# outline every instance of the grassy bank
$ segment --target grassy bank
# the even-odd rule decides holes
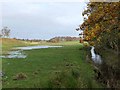
[[[0,43],[2,51],[2,54],[5,54],[13,48],[13,47],[24,46],[30,45],[31,44],[27,42],[14,39],[4,38],[0,38]]]
[[[100,86],[94,79],[94,74],[92,66],[85,61],[85,51],[82,49],[78,49],[84,47],[78,42],[66,42],[62,43],[57,43],[53,45],[62,45],[65,47],[59,48],[54,48],[42,49],[25,51],[23,52],[27,54],[27,58],[23,59],[3,59],[3,71],[5,74],[5,76],[3,78],[3,87],[6,88],[25,88],[48,87],[83,87],[81,88],[90,87],[88,88],[96,87],[100,87]]]
[[[80,44],[76,41],[74,41],[70,42],[72,41],[64,42],[54,43],[43,41],[37,42],[23,41],[14,39],[6,38],[0,38],[0,45],[1,47],[0,48],[2,52],[2,54],[7,54],[8,50],[9,51],[14,47],[28,46],[37,45],[71,45]]]

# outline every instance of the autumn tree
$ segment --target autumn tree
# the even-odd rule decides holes
[[[113,41],[110,37],[106,38],[108,39],[106,42],[104,41],[105,44],[114,49],[118,50],[118,38],[120,30],[119,24],[120,22],[118,21],[119,19],[119,12],[120,14],[119,10],[120,6],[119,8],[120,3],[116,2],[112,3],[108,2],[100,2],[94,3],[96,2],[90,2],[87,6],[87,11],[86,9],[83,13],[83,16],[88,16],[87,19],[86,18],[83,24],[82,24],[80,28],[83,30],[84,30],[85,38],[85,40],[89,41],[90,43],[92,42],[96,43],[96,40],[100,45],[101,41],[103,43],[102,39],[103,39],[104,35],[112,34],[117,34],[114,36],[114,40]],[[111,36],[113,35],[109,35]]]
[[[104,62],[104,66],[101,68],[100,68],[103,73],[104,77],[105,84],[109,87],[120,87],[120,84],[118,78],[120,79],[120,64],[119,66],[120,62],[119,58],[120,54],[120,2],[89,2],[87,5],[87,9],[83,12],[84,20],[83,24],[81,26],[80,24],[80,29],[83,30],[84,36],[84,40],[88,41],[90,44],[95,46],[98,50],[97,52],[101,54],[104,59],[103,62]],[[107,53],[107,54],[104,53],[108,52]],[[108,74],[109,76],[109,77],[107,76]]]

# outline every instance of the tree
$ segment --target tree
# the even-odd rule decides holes
[[[11,30],[7,27],[3,27],[3,29],[1,31],[2,35],[4,38],[8,38],[10,36],[10,32]]]
[[[81,26],[80,24],[80,29],[83,30],[84,36],[85,36],[84,40],[87,40],[90,44],[95,46],[98,49],[97,52],[98,53],[104,58],[104,65],[102,65],[100,69],[104,78],[102,78],[104,83],[105,82],[106,82],[105,84],[109,87],[120,88],[120,64],[119,66],[120,62],[119,58],[120,54],[120,9],[120,2],[89,2],[87,5],[87,9],[83,12],[83,16],[85,17],[84,21]]]
[[[100,43],[102,47],[103,45],[107,47],[107,48],[111,48],[117,51],[118,52],[120,48],[118,44],[119,37],[120,33],[120,28],[119,24],[120,24],[119,20],[120,20],[119,18],[120,14],[119,7],[120,9],[120,2],[100,2],[94,3],[96,2],[89,2],[87,6],[87,11],[86,9],[83,13],[83,16],[87,17],[87,19],[85,19],[83,24],[80,27],[82,31],[83,29],[85,37],[84,41],[85,40],[89,41],[90,44],[91,42],[95,44],[96,45],[98,44],[100,47]],[[114,36],[112,40],[112,38],[109,37],[111,37]],[[106,42],[105,40],[106,37]]]

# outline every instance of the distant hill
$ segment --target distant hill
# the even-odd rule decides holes
[[[47,41],[50,42],[54,42],[55,43],[60,42],[64,41],[62,42],[67,41],[75,41],[79,40],[79,37],[73,37],[68,36],[64,37],[56,37],[52,38],[49,40]]]

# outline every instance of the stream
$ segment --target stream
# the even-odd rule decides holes
[[[91,57],[94,62],[94,63],[99,64],[103,63],[102,62],[101,56],[95,53],[95,47],[93,46],[91,46],[91,51],[90,49],[91,53]]]
[[[28,56],[22,51],[27,50],[39,49],[48,48],[58,48],[63,46],[27,46],[25,47],[21,47],[13,48],[13,51],[11,51],[6,55],[4,55],[0,56],[0,58],[25,58]],[[101,56],[95,53],[95,47],[93,46],[91,46],[91,51],[90,49],[91,53],[91,57],[94,62],[98,64],[101,64],[102,63]]]

